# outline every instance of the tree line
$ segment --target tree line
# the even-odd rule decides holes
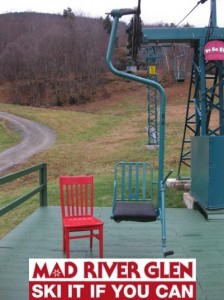
[[[108,15],[104,18],[90,18],[79,15],[75,15],[71,9],[67,7],[61,15],[29,12],[23,13],[10,13],[0,15],[0,84],[8,83],[11,91],[10,100],[16,104],[38,106],[46,106],[70,104],[78,104],[90,101],[98,84],[104,79],[107,69],[105,60],[111,26],[111,21]],[[180,69],[184,68],[186,63],[192,55],[191,49],[185,45],[174,45],[170,47],[164,47],[160,49],[158,67],[160,71],[160,78],[169,76],[172,82],[175,64]],[[118,48],[115,52],[115,65],[123,71],[130,62],[126,50],[128,43],[128,28],[125,23],[119,22],[117,44]],[[146,56],[144,49],[139,62],[146,70]],[[172,27],[172,24],[155,24],[147,25],[143,27]],[[189,65],[186,69],[189,73]],[[186,27],[191,26],[187,23]]]
[[[107,17],[98,19],[76,16],[69,8],[60,15],[33,13],[12,13],[0,15],[0,85],[7,82],[10,83],[12,97],[12,101],[17,104],[40,106],[43,105],[57,105],[82,103],[90,100],[94,92],[96,86],[106,68],[105,59],[109,36],[110,28],[110,23]]]

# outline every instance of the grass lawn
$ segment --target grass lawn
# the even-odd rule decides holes
[[[0,134],[1,138],[0,147],[0,152],[1,152],[6,149],[11,147],[17,143],[20,139],[20,135],[14,130],[13,129],[9,123],[5,120],[0,119]]]
[[[139,84],[121,80],[118,92],[115,84],[106,98],[102,96],[90,103],[79,106],[46,108],[39,108],[19,106],[0,103],[0,110],[14,114],[43,123],[56,131],[56,143],[50,148],[34,156],[26,162],[12,170],[7,170],[6,174],[44,162],[48,163],[48,205],[59,205],[58,176],[63,175],[78,175],[93,174],[95,181],[95,206],[111,206],[113,181],[113,173],[114,163],[118,161],[148,161],[153,163],[156,175],[158,167],[158,150],[151,151],[146,150],[147,136],[145,128],[147,124],[147,92],[145,87]],[[171,168],[174,169],[172,177],[176,176],[178,166],[184,123],[188,85],[174,85],[166,88],[167,100],[166,129],[165,173]],[[1,228],[0,236],[2,236],[29,214],[38,206],[38,196],[34,198],[2,217],[0,221]],[[14,199],[33,184],[36,176],[29,176],[10,185],[2,186],[0,193],[0,206]],[[1,139],[0,152],[17,141],[19,137],[13,131],[9,131],[2,121],[0,121],[0,129]],[[168,207],[183,207],[183,191],[167,189],[166,200]],[[184,170],[188,176],[190,170]]]

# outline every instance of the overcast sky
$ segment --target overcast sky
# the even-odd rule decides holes
[[[13,12],[30,11],[52,13],[58,13],[62,14],[64,9],[69,7],[76,13],[81,13],[87,16],[96,17],[105,16],[105,13],[109,12],[113,9],[122,8],[133,8],[137,6],[138,0],[1,0],[0,7],[0,13]],[[178,24],[195,6],[198,2],[198,0],[141,0],[142,18],[144,23],[156,23],[160,22],[167,23],[173,23]],[[203,27],[208,25],[210,10],[210,4],[212,0],[208,0],[203,4],[198,5],[194,11],[181,25],[188,23],[197,27]],[[224,0],[217,0],[217,25],[220,27],[224,27]],[[127,22],[130,18],[121,18]]]

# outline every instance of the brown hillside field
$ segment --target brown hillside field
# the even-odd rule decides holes
[[[49,108],[50,110],[76,112],[81,112],[88,115],[107,116],[109,120],[112,116],[124,118],[122,124],[111,129],[109,133],[94,139],[88,142],[88,147],[86,147],[86,142],[77,144],[76,151],[86,161],[95,161],[97,156],[100,154],[101,160],[104,156],[108,156],[117,150],[121,153],[125,143],[131,143],[138,140],[143,135],[144,143],[147,144],[147,134],[145,128],[147,125],[147,89],[144,85],[117,77],[110,73],[106,73],[103,77],[100,84],[96,87],[96,91],[91,102],[78,105],[73,105],[57,106]],[[168,167],[176,167],[179,161],[179,157],[185,119],[187,95],[188,95],[189,81],[178,83],[168,84],[164,87],[167,99],[166,112],[166,163]],[[10,99],[10,91],[8,85],[0,85],[0,102],[8,102]],[[92,126],[87,122],[83,120],[83,126]],[[85,147],[85,155],[83,155],[82,147]],[[50,127],[56,126],[56,124],[49,124]],[[23,109],[16,109],[17,113]],[[27,110],[27,116],[30,117]],[[68,130],[64,127],[64,131]],[[175,146],[175,151],[172,150]],[[24,108],[24,114],[26,111]],[[96,149],[96,151],[91,150]]]

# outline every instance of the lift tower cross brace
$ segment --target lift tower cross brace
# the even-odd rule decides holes
[[[148,110],[148,125],[147,129],[148,137],[148,143],[147,148],[151,149],[150,147],[158,146],[158,122],[157,118],[158,114],[157,105],[158,98],[157,93],[157,89],[149,85],[147,88]],[[146,50],[147,56],[146,54],[147,68],[147,77],[151,80],[157,81],[157,71],[158,51],[157,46],[153,46],[155,47],[147,47]]]

